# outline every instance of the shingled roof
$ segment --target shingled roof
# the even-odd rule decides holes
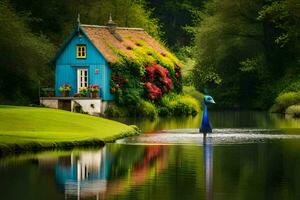
[[[140,28],[135,28],[119,27],[112,21],[111,16],[106,26],[80,24],[80,17],[78,14],[78,25],[76,29],[70,36],[60,50],[56,55],[53,61],[55,61],[64,49],[69,42],[78,32],[82,32],[92,43],[97,49],[104,57],[108,63],[112,64],[118,62],[120,59],[120,55],[124,55],[134,61],[142,60],[140,59],[143,58],[148,61],[155,61],[165,66],[165,67],[169,66],[174,67],[175,65],[180,66],[182,65],[177,58],[172,54],[162,45],[156,40],[147,33],[144,29]]]
[[[166,57],[169,55],[174,58],[171,59],[176,65],[180,66],[179,61],[163,46],[146,32],[144,29],[138,28],[114,27],[113,29],[109,26],[88,25],[84,24],[80,24],[80,28],[91,41],[99,51],[109,63],[114,63],[118,61],[119,55],[113,50],[116,49],[129,57],[134,59],[135,55],[132,50],[142,45],[141,43],[147,45],[147,48],[150,48],[160,55]]]

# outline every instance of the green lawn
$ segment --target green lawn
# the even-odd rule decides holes
[[[41,148],[45,147],[47,148],[66,145],[73,146],[91,143],[94,142],[103,142],[112,141],[118,138],[126,135],[135,134],[136,130],[132,127],[121,123],[106,119],[82,114],[78,114],[60,110],[44,108],[10,106],[0,105],[0,149],[11,149],[12,147],[15,149],[30,149],[30,147]]]

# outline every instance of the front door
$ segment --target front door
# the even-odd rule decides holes
[[[77,92],[79,93],[80,88],[84,87],[88,87],[88,70],[86,69],[77,69]]]

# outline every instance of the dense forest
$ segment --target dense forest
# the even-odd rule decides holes
[[[227,0],[213,0],[207,2],[203,11],[200,15],[201,19],[195,31],[195,53],[196,65],[193,70],[194,74],[193,82],[199,90],[205,87],[210,88],[220,107],[267,109],[273,102],[275,97],[280,93],[284,91],[295,91],[300,90],[300,78],[299,74],[300,68],[300,2],[296,0],[239,0],[235,1]]]
[[[87,1],[79,0],[45,0],[41,2],[32,0],[0,0],[0,46],[1,50],[0,59],[0,104],[22,104],[37,103],[40,86],[52,86],[54,77],[54,66],[52,60],[56,52],[76,24],[77,13],[80,13],[82,23],[103,25],[107,22],[110,12],[118,26],[137,27],[143,28],[150,34],[170,48],[183,61],[184,83],[193,86],[200,91],[206,88],[215,98],[220,108],[268,109],[280,93],[290,91],[300,91],[300,2],[296,0],[169,0],[162,1],[154,0],[91,0]]]

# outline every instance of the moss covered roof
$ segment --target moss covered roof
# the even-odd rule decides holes
[[[174,67],[176,65],[181,67],[180,61],[161,44],[147,33],[144,29],[138,28],[134,28],[116,27],[112,28],[108,26],[104,26],[90,25],[81,24],[80,27],[81,29],[92,42],[95,46],[102,54],[109,63],[115,63],[119,61],[123,55],[137,62],[141,62],[145,64],[156,62],[166,66]]]

